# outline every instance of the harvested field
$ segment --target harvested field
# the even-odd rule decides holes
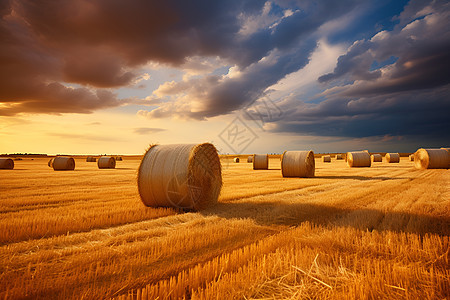
[[[126,157],[116,169],[101,169],[82,158],[76,158],[76,170],[69,172],[55,172],[47,166],[48,158],[16,161],[14,170],[0,170],[0,298],[66,299],[137,298],[138,294],[147,298],[236,299],[298,298],[341,299],[381,298],[386,299],[448,299],[450,295],[449,249],[450,221],[450,171],[445,169],[417,170],[408,157],[401,157],[398,164],[378,163],[366,168],[349,168],[343,159],[324,164],[320,158],[315,158],[315,178],[282,178],[279,157],[270,157],[269,170],[254,171],[251,164],[234,164],[232,158],[222,158],[223,188],[217,205],[196,213],[184,213],[176,209],[144,207],[139,197],[136,180],[140,159]]]

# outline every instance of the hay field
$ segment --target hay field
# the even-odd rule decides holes
[[[77,158],[75,171],[55,172],[47,166],[47,159],[16,161],[15,170],[0,170],[0,298],[66,299],[133,298],[249,299],[375,299],[448,299],[450,295],[449,241],[450,231],[450,170],[416,170],[407,157],[402,157],[399,164],[373,163],[371,168],[348,168],[343,160],[326,163],[316,157],[316,178],[281,178],[279,158],[271,157],[268,170],[253,170],[250,162],[233,163],[231,158],[222,158],[224,184],[218,205],[196,213],[184,213],[168,208],[145,208],[137,193],[136,174],[140,159],[124,157],[124,161],[117,163],[116,169],[98,169],[96,164]]]

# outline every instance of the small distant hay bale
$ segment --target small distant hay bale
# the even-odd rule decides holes
[[[400,158],[399,153],[388,153],[385,155],[386,161],[386,162],[391,163],[398,163],[400,162]]]
[[[281,166],[282,176],[285,177],[314,177],[315,169],[315,164],[314,153],[311,149],[310,151],[285,151],[282,156]]]
[[[331,156],[329,155],[324,155],[326,156],[322,156],[323,163],[324,162],[331,162]]]
[[[253,155],[251,155],[247,157],[247,163],[252,163],[253,161]]]
[[[123,160],[121,156],[117,156],[119,157],[116,157],[116,161],[122,161]]]
[[[360,151],[356,152],[348,152],[347,155],[347,163],[349,167],[370,167],[371,165],[371,161],[369,153],[365,151]]]
[[[138,189],[142,201],[146,206],[157,207],[174,207],[186,210],[199,210],[216,203],[222,186],[221,163],[216,148],[210,143],[199,144],[153,145],[148,149],[143,158],[139,167],[138,174]]]
[[[256,170],[266,170],[268,169],[269,161],[269,157],[266,153],[265,155],[261,154],[254,154],[253,157],[253,169]]]
[[[99,158],[97,163],[99,169],[114,169],[116,165],[116,161],[114,157],[108,156],[103,156]]]
[[[414,161],[414,154],[410,154],[412,155],[409,155],[409,159],[410,161]]]
[[[95,157],[91,156],[87,156],[86,161],[87,162],[96,162],[97,160]]]
[[[49,166],[50,166],[56,171],[70,170],[74,170],[75,168],[75,160],[71,157],[62,156],[58,156],[49,161]]]
[[[414,164],[417,169],[449,169],[449,153],[444,149],[425,149],[421,148],[416,151],[414,155]]]
[[[336,160],[343,160],[343,158],[342,154],[337,154],[336,156]]]
[[[239,157],[235,157],[233,161],[236,163],[239,163],[240,161]]]
[[[14,158],[15,161],[19,161],[24,160],[22,158],[18,157]]]
[[[372,154],[371,157],[372,162],[382,162],[382,155],[380,154]]]
[[[9,158],[0,158],[0,169],[14,169],[14,163],[13,159]]]

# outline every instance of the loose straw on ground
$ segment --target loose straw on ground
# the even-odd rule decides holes
[[[382,155],[380,154],[372,154],[371,156],[372,162],[382,162]]]
[[[386,161],[386,162],[391,163],[398,163],[400,162],[400,158],[399,153],[388,153],[385,155]]]
[[[10,158],[0,158],[0,169],[14,169],[14,161]]]
[[[69,170],[74,170],[75,168],[75,160],[71,157],[62,156],[58,156],[49,161],[49,165],[56,171]]]
[[[359,151],[361,152],[348,152],[347,155],[347,163],[349,167],[370,167],[371,165],[371,161],[369,153],[364,151]]]
[[[199,210],[217,202],[220,192],[222,184],[221,167],[220,160],[215,147],[212,144],[206,143],[197,145],[193,144],[159,145],[154,145],[149,148],[142,159],[138,172],[138,189],[142,201],[146,206],[157,207],[175,207],[187,210]]]
[[[331,156],[329,155],[324,155],[326,156],[322,156],[323,163],[324,162],[331,162]]]
[[[268,155],[266,154],[254,154],[253,157],[253,169],[256,170],[262,170],[262,169],[266,170],[268,169],[269,159]]]
[[[116,161],[114,157],[107,156],[103,156],[99,158],[97,163],[99,169],[114,169],[116,165]]]
[[[310,151],[285,151],[282,156],[281,166],[282,176],[285,177],[314,177],[315,167],[314,153],[311,149]]]
[[[414,164],[417,169],[449,169],[449,153],[444,149],[425,149],[421,148],[416,151],[414,155]]]

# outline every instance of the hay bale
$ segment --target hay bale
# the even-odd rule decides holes
[[[87,156],[86,161],[87,162],[96,162],[97,160],[95,157],[91,156]]]
[[[253,157],[253,169],[255,170],[262,169],[266,170],[268,169],[269,159],[268,155],[256,154],[254,154]]]
[[[14,163],[13,159],[9,158],[0,158],[0,169],[14,169]]]
[[[369,153],[364,151],[360,151],[356,152],[348,152],[347,155],[347,163],[349,167],[370,167],[371,165],[371,161]]]
[[[391,163],[398,163],[400,162],[400,158],[399,153],[388,153],[385,155],[386,161],[386,162]]]
[[[336,160],[343,160],[343,158],[342,154],[337,154],[336,156]]]
[[[282,176],[285,177],[314,177],[315,167],[314,153],[311,149],[310,151],[285,151],[282,156],[281,166]]]
[[[108,156],[103,156],[99,158],[97,163],[99,169],[114,169],[116,165],[116,161],[114,157]]]
[[[51,168],[53,168],[53,162],[54,158],[51,158],[48,162],[48,166]]]
[[[450,167],[450,148],[439,148],[445,150],[448,152],[449,156],[449,169]]]
[[[118,156],[117,158],[116,156],[116,161],[122,161],[123,160],[122,157]]]
[[[369,150],[361,150],[364,152],[369,153]]]
[[[251,156],[248,156],[247,161],[247,163],[252,163],[253,161],[253,155],[249,155]]]
[[[412,161],[414,161],[414,154],[410,154],[409,156],[409,160]]]
[[[380,154],[372,154],[371,157],[372,162],[382,162],[382,155]]]
[[[331,162],[331,156],[329,155],[324,155],[326,156],[322,156],[323,163],[324,162]]]
[[[197,145],[193,144],[161,145],[154,145],[149,148],[143,158],[139,167],[138,174],[138,189],[142,201],[146,206],[157,207],[175,207],[190,210],[199,210],[217,202],[220,192],[222,184],[221,166],[219,157],[216,149],[212,144],[207,143]]]
[[[51,165],[55,171],[62,170],[74,170],[75,168],[75,160],[71,157],[61,156],[57,156],[51,160],[51,163],[49,160],[49,165]]]
[[[416,169],[449,169],[449,153],[444,149],[425,149],[421,148],[416,151],[414,155],[414,161]]]
[[[233,161],[236,163],[239,163],[240,161],[239,157],[235,157]]]

